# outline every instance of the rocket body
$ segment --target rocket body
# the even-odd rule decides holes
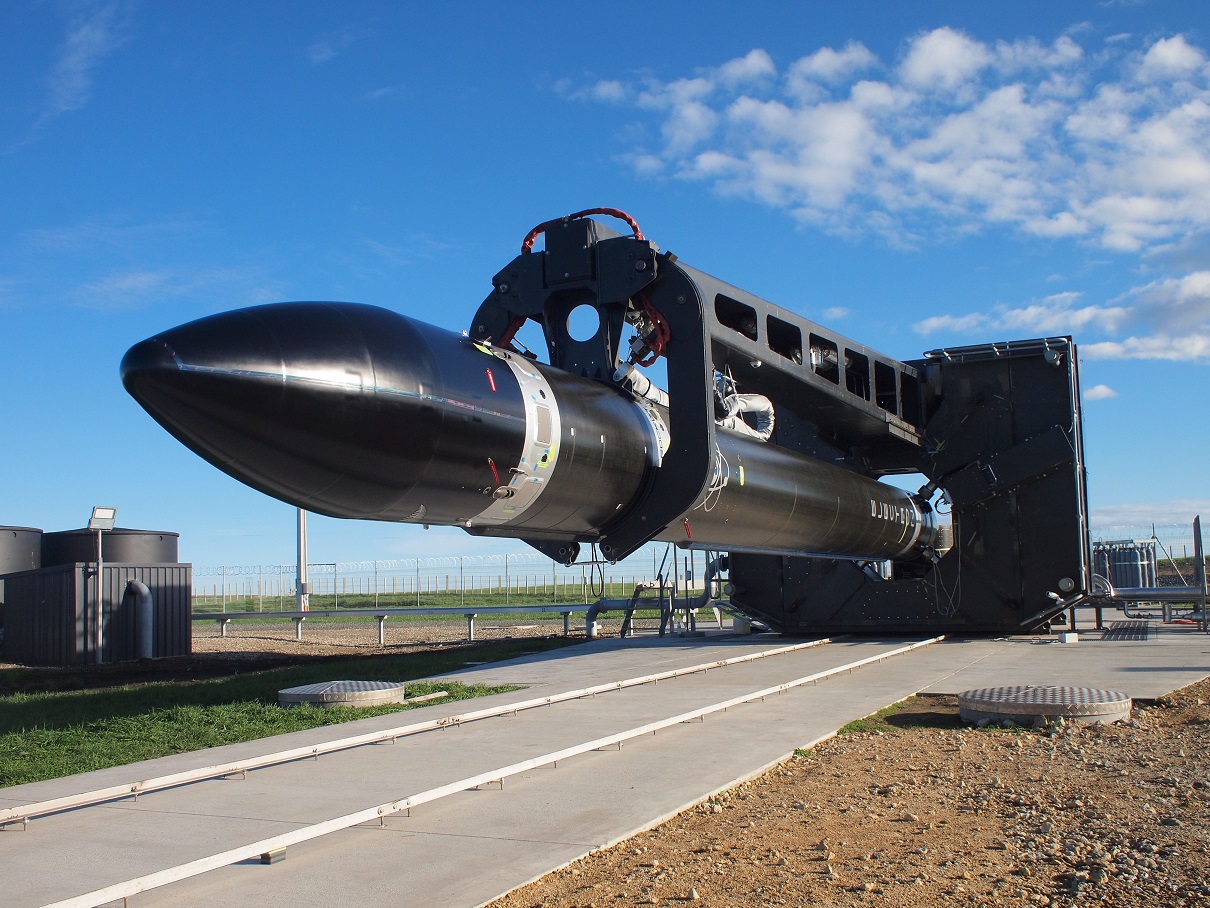
[[[307,510],[336,517],[458,526],[474,533],[538,540],[596,542],[641,499],[669,443],[663,408],[607,382],[586,379],[380,308],[346,303],[286,303],[227,312],[171,329],[133,346],[122,361],[122,379],[129,393],[175,437],[221,470],[264,493]],[[695,548],[877,559],[914,557],[933,545],[935,531],[926,507],[908,493],[839,467],[719,428],[711,481],[698,502],[656,537]]]

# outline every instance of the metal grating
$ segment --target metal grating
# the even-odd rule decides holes
[[[352,680],[338,680],[311,684],[279,690],[279,704],[284,706],[308,703],[325,707],[343,706],[365,707],[404,702],[405,695],[404,684],[399,682]]]
[[[977,689],[963,692],[958,695],[960,716],[967,720],[1006,718],[1014,721],[1061,718],[1090,722],[1096,721],[1110,722],[1129,717],[1132,705],[1132,698],[1121,692],[1093,688],[1025,685]]]
[[[1146,620],[1127,620],[1114,622],[1103,633],[1101,639],[1105,641],[1143,641],[1149,639],[1152,633],[1153,623]]]

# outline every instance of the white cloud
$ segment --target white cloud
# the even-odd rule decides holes
[[[1111,538],[1123,538],[1114,534],[1112,530],[1149,528],[1153,524],[1162,527],[1178,526],[1190,529],[1195,516],[1210,517],[1210,499],[1202,498],[1183,499],[1099,506],[1090,509],[1090,523],[1094,537]]]
[[[1032,37],[987,44],[953,28],[942,27],[910,38],[899,61],[884,62],[861,43],[815,49],[779,70],[763,49],[672,81],[599,81],[569,97],[612,104],[631,104],[649,113],[660,138],[623,156],[647,173],[667,173],[787,211],[801,221],[844,236],[878,235],[895,244],[911,243],[911,238],[950,237],[1000,225],[1043,239],[1072,238],[1123,253],[1144,252],[1210,229],[1210,68],[1205,51],[1180,34],[1148,41],[1133,36],[1087,48],[1095,34],[1072,32],[1048,44]]]
[[[314,65],[321,65],[329,62],[346,50],[360,37],[358,33],[351,29],[346,29],[339,32],[327,35],[316,41],[307,48],[307,59]]]
[[[1190,45],[1183,36],[1177,35],[1171,38],[1159,40],[1146,51],[1139,68],[1139,78],[1150,81],[1187,77],[1206,67],[1206,58],[1202,51]]]
[[[1180,277],[1163,278],[1135,288],[1104,304],[1078,306],[1081,294],[1070,292],[1055,294],[1019,307],[997,306],[987,312],[962,315],[941,314],[920,320],[914,327],[919,334],[967,334],[994,329],[1023,334],[1100,336],[1113,338],[1080,343],[1080,352],[1084,359],[1126,359],[1210,363],[1210,271],[1196,271]],[[1112,337],[1129,331],[1126,338]]]
[[[1104,384],[1099,384],[1086,389],[1083,393],[1083,397],[1085,401],[1096,401],[1115,398],[1119,397],[1118,392],[1109,386]]]
[[[1104,330],[1114,330],[1131,315],[1130,307],[1093,305],[1078,307],[1074,304],[1081,298],[1079,293],[1067,292],[1052,295],[1020,307],[997,306],[990,311],[959,316],[947,315],[934,316],[918,322],[914,327],[919,334],[926,335],[942,332],[963,333],[992,329],[1025,334],[1053,336],[1073,333],[1094,326]]]
[[[114,272],[77,288],[69,294],[76,304],[87,309],[115,311],[132,309],[186,296],[203,291],[210,292],[223,287],[225,293],[233,289],[238,296],[240,288],[258,279],[254,271],[240,268],[202,267],[194,268],[134,269]]]
[[[386,85],[370,90],[363,94],[362,99],[366,101],[375,101],[397,96],[407,91],[407,83],[396,83],[398,84]]]
[[[839,50],[828,47],[823,48],[794,62],[787,71],[787,82],[795,96],[801,94],[806,84],[839,82],[878,65],[878,58],[861,43],[852,41]]]
[[[944,331],[961,333],[984,329],[988,325],[990,320],[987,316],[979,313],[974,313],[962,316],[942,315],[927,318],[915,324],[914,329],[919,333],[925,336]]]
[[[1175,332],[1192,330],[1210,333],[1210,271],[1197,271],[1178,278],[1164,278],[1131,290],[1125,298],[1135,298],[1140,315],[1167,331]]]
[[[987,46],[954,29],[942,27],[918,36],[911,41],[908,51],[899,68],[900,77],[905,84],[924,91],[955,89],[974,77],[993,60],[993,55]]]
[[[605,80],[596,83],[591,90],[593,100],[620,103],[627,98],[627,93],[622,83],[614,80]]]
[[[91,97],[94,72],[107,57],[128,40],[128,12],[124,3],[114,2],[99,5],[89,4],[69,22],[64,39],[58,50],[53,68],[47,78],[48,98],[37,126],[39,126],[60,115],[83,108]]]
[[[1081,346],[1081,355],[1087,359],[1121,359],[1162,360],[1178,362],[1193,361],[1210,362],[1210,330],[1176,337],[1165,335],[1133,336],[1121,341],[1107,341]]]
[[[776,68],[768,53],[760,49],[754,49],[743,57],[734,59],[722,65],[718,71],[719,78],[724,85],[736,87],[770,78],[776,74]]]
[[[607,80],[564,95],[591,102],[632,105],[649,118],[656,137],[616,156],[641,175],[698,181],[718,192],[783,210],[801,223],[852,239],[873,236],[905,249],[998,227],[1049,243],[1074,241],[1147,260],[1151,269],[1162,257],[1183,274],[1157,278],[1111,300],[1083,300],[1072,292],[968,313],[938,313],[916,323],[920,334],[957,335],[995,330],[1016,336],[1078,334],[1085,357],[1210,362],[1210,258],[1199,253],[1210,236],[1210,62],[1206,50],[1181,33],[1153,39],[1121,34],[1098,41],[1093,28],[1076,28],[1048,44],[1033,37],[990,43],[945,26],[909,37],[898,59],[883,61],[860,42],[808,51],[781,69],[764,49],[671,80]]]
[[[823,312],[824,318],[831,320],[838,320],[846,318],[851,314],[850,310],[845,307],[836,306],[827,308]]]

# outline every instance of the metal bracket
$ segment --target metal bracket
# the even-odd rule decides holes
[[[954,507],[963,510],[996,496],[1010,492],[1032,479],[1038,478],[1073,463],[1075,452],[1066,432],[1057,425],[1011,448],[972,464],[944,478],[941,483]]]

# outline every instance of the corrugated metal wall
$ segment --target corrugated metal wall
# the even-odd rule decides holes
[[[3,655],[6,660],[29,664],[88,664],[95,661],[95,564],[75,564],[7,575]],[[192,564],[143,565],[108,563],[104,567],[103,602],[104,626],[103,657],[105,662],[133,659],[137,653],[135,608],[132,601],[122,602],[128,580],[138,580],[149,586],[154,600],[155,636],[153,654],[158,657],[191,653],[191,609]]]
[[[146,565],[105,563],[105,594],[107,620],[104,653],[106,661],[137,658],[137,617],[133,602],[122,603],[128,580],[139,580],[150,588],[154,600],[155,638],[153,653],[156,657],[191,653],[191,608],[192,564],[160,564]]]

